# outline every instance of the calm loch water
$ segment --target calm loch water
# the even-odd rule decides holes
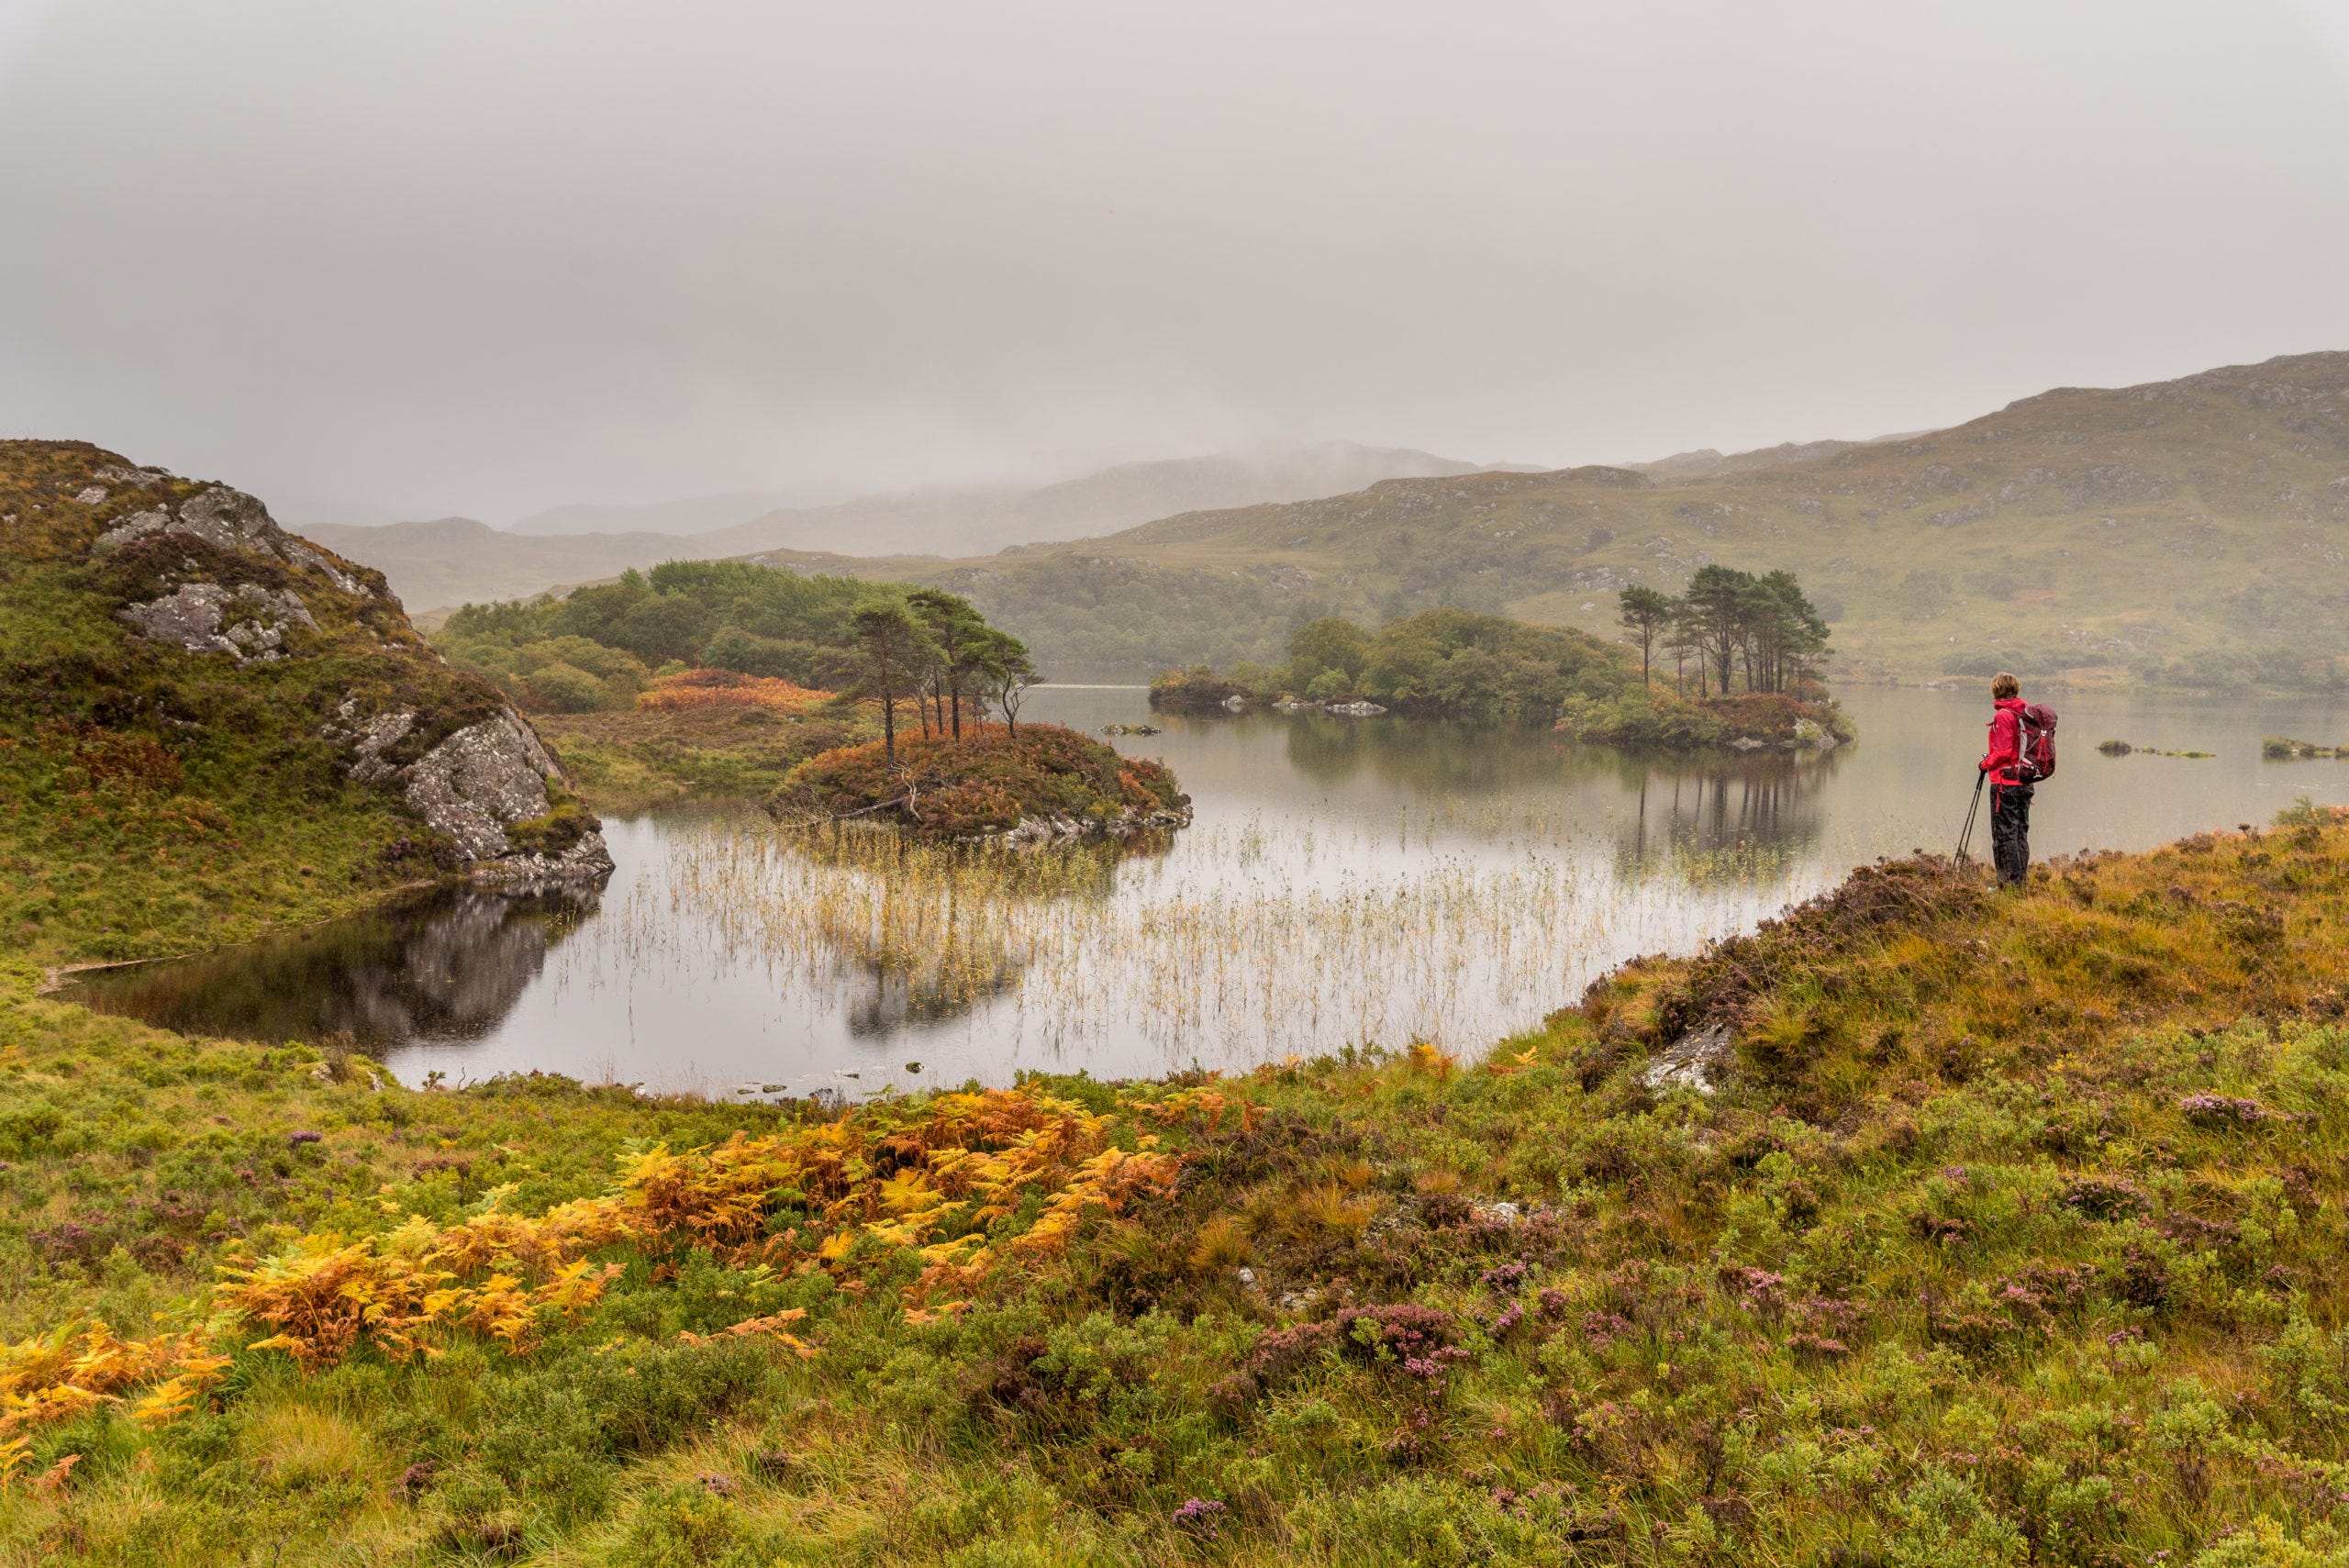
[[[1549,734],[1318,716],[1166,720],[1163,734],[1113,741],[1173,766],[1197,806],[1193,828],[1132,852],[975,856],[909,849],[885,832],[793,835],[748,808],[681,810],[606,823],[618,870],[605,888],[573,898],[448,894],[235,951],[90,975],[70,996],[183,1029],[284,1041],[351,1032],[409,1083],[532,1071],[724,1095],[866,1094],[1044,1068],[1129,1076],[1424,1040],[1472,1053],[1575,999],[1588,981],[1638,952],[1687,950],[1753,924],[1876,856],[1952,847],[1965,812],[1988,703],[1979,693],[1865,688],[1844,694],[1862,739],[1826,758],[1653,762],[1573,745]],[[2266,820],[2299,795],[2349,805],[2349,762],[2262,761],[2262,734],[2349,739],[2349,706],[2321,703],[2207,703],[2060,695],[2062,769],[2037,795],[2034,851],[2147,847],[2203,828]],[[1141,689],[1063,685],[1038,691],[1030,715],[1089,729],[1149,719]],[[2213,759],[2099,755],[2105,738]]]

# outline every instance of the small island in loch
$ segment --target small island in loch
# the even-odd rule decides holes
[[[1831,750],[1854,739],[1856,729],[1829,695],[1818,673],[1829,643],[1827,625],[1789,573],[1755,575],[1714,564],[1699,568],[1680,598],[1634,585],[1620,595],[1625,642],[1610,644],[1575,628],[1545,627],[1461,609],[1431,610],[1393,621],[1374,632],[1338,616],[1308,619],[1291,635],[1284,666],[1238,662],[1223,673],[1204,665],[1162,673],[1150,688],[1152,709],[1179,714],[1238,713],[1255,707],[1358,717],[1382,715],[1550,726],[1589,743],[1668,751]],[[1674,662],[1668,683],[1660,665],[1666,655]]]
[[[1146,832],[1188,825],[1191,803],[1163,763],[1123,756],[1109,746],[1060,725],[1032,724],[1016,727],[974,724],[962,738],[942,734],[897,741],[894,754],[880,741],[828,751],[795,768],[768,804],[780,821],[814,825],[858,819],[889,824],[927,840],[1030,844],[1085,838],[1130,839]]]
[[[985,621],[961,595],[731,562],[672,562],[564,596],[463,607],[451,616],[435,639],[452,662],[495,684],[541,726],[596,806],[618,811],[682,798],[763,799],[777,819],[796,825],[862,820],[935,841],[996,840],[1025,844],[1084,838],[1122,839],[1189,822],[1189,803],[1165,768],[1056,726],[1018,723],[1023,695],[1040,680],[1023,643]]]

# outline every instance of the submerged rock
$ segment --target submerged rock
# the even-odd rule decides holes
[[[1063,816],[1026,817],[1003,833],[973,835],[971,842],[996,841],[1010,847],[1037,847],[1093,838],[1129,840],[1147,831],[1174,829],[1189,826],[1194,814],[1186,795],[1178,806],[1145,811],[1129,806],[1112,816],[1097,819],[1081,819]]]

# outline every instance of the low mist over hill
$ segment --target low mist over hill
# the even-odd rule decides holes
[[[1290,501],[1352,491],[1390,477],[1464,475],[1486,470],[1422,451],[1335,442],[1120,465],[1043,486],[945,489],[873,496],[827,506],[742,512],[762,499],[757,495],[707,497],[655,506],[571,506],[534,515],[505,533],[465,517],[373,527],[312,527],[312,535],[383,570],[402,597],[420,608],[525,595],[674,559],[714,559],[779,549],[969,557],[1023,544],[1107,532],[1183,511]],[[713,528],[714,518],[739,512],[748,520]]]
[[[1088,538],[948,560],[888,548],[882,499],[774,515],[756,523],[685,539],[646,534],[526,539],[460,518],[369,529],[312,528],[319,541],[380,567],[419,606],[524,595],[674,557],[731,555],[806,569],[929,582],[963,593],[1030,643],[1048,669],[1141,672],[1198,661],[1278,660],[1289,627],[1308,615],[1335,612],[1374,621],[1447,604],[1612,635],[1617,590],[1637,583],[1675,593],[1699,565],[1795,571],[1830,617],[1843,678],[1969,676],[2005,667],[2039,677],[2327,688],[2349,672],[2349,355],[2325,351],[2121,389],[2057,388],[1949,429],[1860,442],[1823,441],[1742,453],[1687,452],[1650,463],[1541,472],[1481,470],[1390,479],[1311,499],[1192,510]],[[1167,493],[1184,470],[1200,484],[1245,483],[1230,459],[1136,466],[1034,492],[999,516],[1067,524]],[[1444,462],[1416,453],[1319,448],[1366,464]],[[801,539],[815,517],[833,517],[831,549]],[[901,508],[896,526],[915,531],[921,519]],[[1268,486],[1297,469],[1258,474]]]
[[[828,494],[812,491],[750,491],[686,497],[644,504],[570,504],[535,512],[512,522],[507,531],[522,536],[562,536],[586,534],[652,534],[690,535],[728,528],[781,509],[834,504],[853,493],[836,490]]]
[[[966,593],[1059,668],[1131,668],[1277,656],[1287,628],[1304,616],[1332,611],[1377,619],[1446,604],[1612,634],[1617,590],[1635,583],[1674,593],[1702,564],[1795,571],[1830,617],[1844,676],[1976,674],[2005,667],[2041,676],[2158,679],[2200,685],[2327,686],[2343,681],[2349,625],[2349,353],[2299,355],[2118,390],[2057,388],[1954,428],[1909,437],[1721,458],[1698,452],[1651,465],[1388,480],[1350,495],[1173,517],[1113,535],[953,567],[894,560],[858,568],[883,575],[923,575]]]

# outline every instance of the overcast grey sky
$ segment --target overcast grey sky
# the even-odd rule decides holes
[[[1615,0],[1609,4],[1068,0],[0,0],[0,433],[73,436],[256,490],[303,520],[465,512],[496,520],[562,500],[629,500],[796,484],[896,485],[1293,439],[1409,444],[1470,459],[1573,463],[1946,424],[2054,384],[2119,384],[2311,348],[2349,348],[2349,0]]]

